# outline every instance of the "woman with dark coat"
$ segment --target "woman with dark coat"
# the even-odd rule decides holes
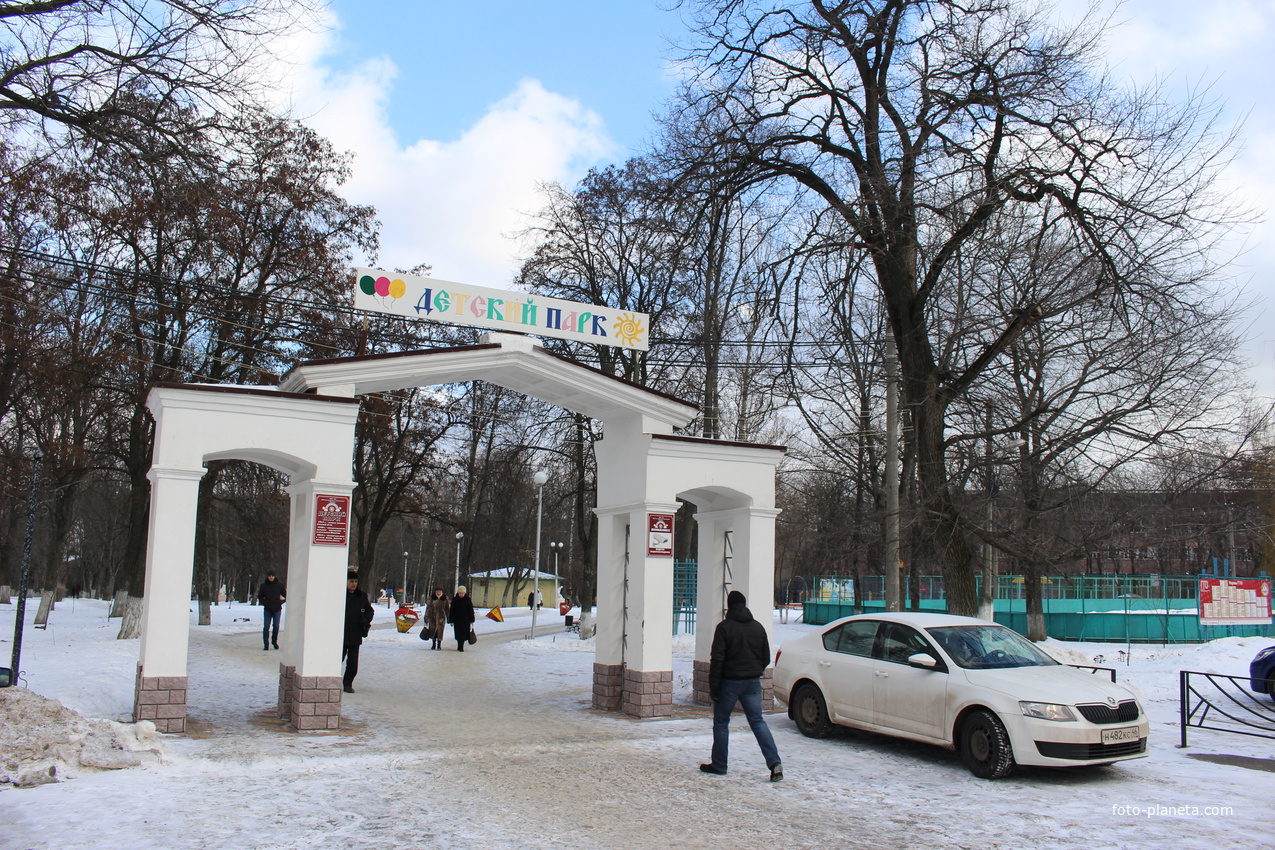
[[[426,606],[426,615],[425,628],[432,634],[432,650],[440,650],[445,626],[449,620],[450,602],[441,587],[434,587]]]
[[[460,586],[450,603],[449,620],[454,626],[454,636],[458,643],[458,650],[463,652],[475,619],[474,607],[471,599],[467,595],[465,586]]]

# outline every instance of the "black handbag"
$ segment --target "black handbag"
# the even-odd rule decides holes
[[[476,644],[477,640],[476,630],[471,626],[468,639],[468,643],[471,645]]]
[[[431,629],[426,626],[423,626],[419,636],[421,640],[429,640],[433,638],[433,633]]]

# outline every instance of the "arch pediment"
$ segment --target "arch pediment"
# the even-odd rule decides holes
[[[689,423],[698,412],[698,405],[608,374],[594,367],[545,351],[538,341],[522,336],[490,332],[479,345],[301,362],[282,377],[279,388],[286,392],[312,392],[332,396],[353,396],[413,387],[476,380],[483,380],[605,422],[640,418],[646,433],[668,433]]]

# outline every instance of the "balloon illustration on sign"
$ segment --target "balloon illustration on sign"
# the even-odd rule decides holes
[[[401,279],[390,279],[384,276],[376,277],[369,275],[362,275],[359,280],[360,290],[367,295],[374,295],[396,299],[400,298],[406,293],[407,287],[405,282]]]

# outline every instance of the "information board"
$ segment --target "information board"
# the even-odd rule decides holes
[[[1199,579],[1199,615],[1200,625],[1272,624],[1270,579]]]

